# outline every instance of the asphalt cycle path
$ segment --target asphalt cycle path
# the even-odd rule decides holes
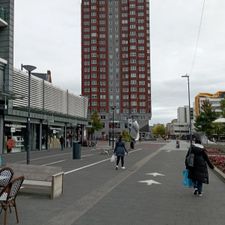
[[[24,225],[96,225],[112,225],[116,224],[125,225],[181,225],[192,224],[199,225],[203,224],[212,225],[223,225],[225,220],[224,210],[225,198],[225,185],[214,173],[210,172],[210,184],[204,186],[204,193],[202,198],[193,196],[191,189],[182,186],[182,171],[184,168],[184,159],[188,146],[188,142],[181,142],[180,150],[175,148],[175,141],[163,143],[142,142],[136,145],[135,150],[130,152],[125,160],[126,166],[126,171],[120,168],[117,172],[114,166],[106,155],[101,155],[97,152],[91,151],[93,155],[87,157],[80,160],[73,160],[65,158],[66,160],[60,163],[66,173],[64,180],[64,192],[62,197],[50,201],[45,195],[20,195],[18,198],[18,204],[20,223]],[[16,223],[12,214],[9,219],[9,224]]]
[[[139,161],[136,164],[130,165],[127,171],[119,171],[124,178],[122,182],[114,186],[106,196],[97,203],[81,217],[72,224],[75,225],[93,224],[104,225],[112,225],[116,224],[129,225],[200,225],[223,225],[225,220],[224,208],[225,200],[225,185],[215,174],[210,171],[210,184],[204,186],[204,193],[203,197],[197,197],[192,194],[193,190],[182,186],[182,171],[184,168],[184,158],[188,145],[182,144],[181,149],[174,149],[174,142],[170,142],[169,144]]]

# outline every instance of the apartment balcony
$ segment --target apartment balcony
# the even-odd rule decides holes
[[[4,27],[8,26],[8,23],[6,22],[7,16],[7,11],[2,7],[0,7],[0,27]]]

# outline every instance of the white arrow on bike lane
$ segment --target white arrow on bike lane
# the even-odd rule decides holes
[[[147,185],[158,184],[162,184],[158,182],[153,180],[143,180],[141,181],[137,181],[140,183],[146,183]]]
[[[158,172],[155,172],[151,173],[146,173],[146,175],[151,175],[155,177],[158,176],[166,176],[164,174],[156,173]]]

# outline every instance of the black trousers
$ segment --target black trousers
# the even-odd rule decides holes
[[[117,160],[116,165],[118,166],[121,159],[121,165],[123,168],[124,164],[124,156],[117,156]]]

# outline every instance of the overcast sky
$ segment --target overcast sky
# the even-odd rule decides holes
[[[151,57],[152,112],[152,117],[151,124],[158,123],[166,123],[177,117],[177,108],[188,104],[187,87],[187,79],[180,76],[187,74],[190,76],[191,97],[191,105],[194,101],[194,96],[201,92],[207,92],[214,93],[220,90],[225,90],[225,0],[206,0],[195,62],[193,67],[193,56],[197,40],[203,0],[152,0],[150,3],[150,15]],[[51,69],[53,83],[60,88],[69,90],[78,96],[81,92],[81,52],[80,45],[81,43],[80,0],[40,0],[36,1],[32,0],[20,0],[15,2],[15,67],[20,68],[21,63],[34,65],[38,68],[36,72],[45,72]]]

